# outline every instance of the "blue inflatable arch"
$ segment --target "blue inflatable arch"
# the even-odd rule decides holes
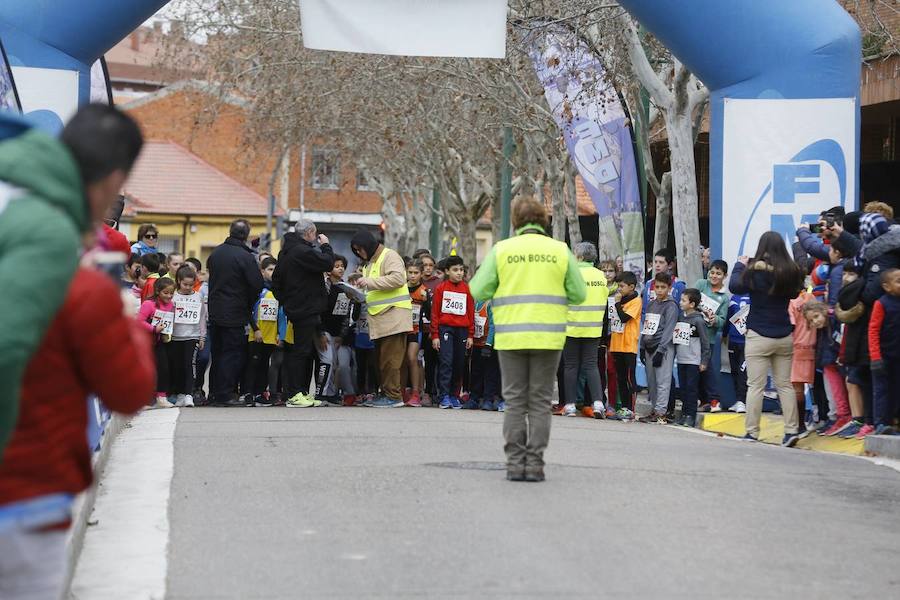
[[[688,66],[711,90],[710,232],[713,252],[729,260],[753,251],[758,233],[773,228],[791,236],[794,226],[826,207],[841,204],[849,210],[857,206],[861,37],[855,21],[834,1],[810,0],[620,0],[621,4]],[[84,104],[90,97],[90,66],[121,39],[161,8],[168,0],[33,0],[0,3],[0,36],[13,66],[78,72],[77,104]],[[60,127],[60,117],[48,125]],[[27,101],[20,86],[23,105]],[[722,220],[728,215],[727,230]]]

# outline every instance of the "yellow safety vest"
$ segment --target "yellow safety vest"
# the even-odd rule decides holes
[[[602,327],[607,308],[608,294],[607,282],[603,272],[586,263],[582,263],[578,266],[587,288],[587,296],[584,302],[578,305],[569,305],[566,336],[576,338],[601,338],[603,331]]]
[[[539,234],[526,233],[497,243],[495,250],[496,266],[499,284],[492,300],[496,350],[558,350],[563,348],[565,343],[568,302],[565,287],[565,280],[569,262],[569,249],[564,243]]]
[[[408,288],[405,283],[399,287],[391,290],[379,290],[367,291],[366,296],[366,302],[369,315],[377,315],[392,307],[404,308],[412,311],[412,303]],[[371,279],[378,278],[381,274],[381,267],[388,253],[393,251],[387,248],[383,248],[381,253],[378,258],[364,269],[364,276]]]

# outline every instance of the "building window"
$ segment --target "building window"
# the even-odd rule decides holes
[[[362,191],[372,191],[364,171],[361,169],[357,169],[357,190]]]
[[[312,187],[315,189],[339,189],[340,185],[340,164],[338,151],[333,149],[314,148],[312,152]]]

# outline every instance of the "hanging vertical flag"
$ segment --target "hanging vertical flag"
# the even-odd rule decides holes
[[[92,66],[90,72],[90,102],[113,105],[113,97],[109,77],[107,65],[104,57],[100,57]]]
[[[15,112],[21,112],[21,108],[16,91],[12,74],[2,42],[0,40],[0,110],[7,110]]]
[[[505,58],[507,0],[301,0],[300,5],[302,33],[305,47],[313,49],[395,55],[426,56],[457,56],[491,58]]]
[[[531,21],[531,29],[522,34],[538,77],[544,87],[545,97],[564,138],[568,151],[599,214],[601,243],[605,241],[624,261],[624,268],[633,272],[641,282],[645,268],[643,220],[630,127],[619,97],[598,57],[576,33],[562,25]]]

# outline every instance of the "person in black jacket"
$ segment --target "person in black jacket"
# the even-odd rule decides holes
[[[328,295],[325,284],[325,274],[333,269],[335,258],[327,236],[317,234],[316,225],[311,221],[302,218],[295,226],[295,232],[286,234],[272,281],[272,291],[293,327],[294,343],[284,358],[284,371],[287,375],[284,385],[287,405],[298,407],[319,406],[323,404],[308,394],[316,349],[317,331],[320,327],[321,315],[327,307]]]
[[[209,274],[208,314],[209,318],[209,338],[211,353],[210,391],[211,403],[222,406],[241,406],[237,391],[238,382],[246,363],[248,341],[245,328],[248,324],[253,305],[258,298],[264,283],[257,261],[246,243],[250,233],[250,225],[246,220],[238,219],[231,224],[228,238],[211,253],[207,263]]]

